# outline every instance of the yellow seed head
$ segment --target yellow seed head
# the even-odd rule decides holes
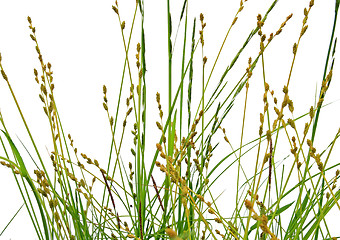
[[[266,81],[265,83],[265,91],[268,91],[269,89],[269,85]]]
[[[158,151],[162,152],[162,147],[158,142],[156,145]]]
[[[282,31],[282,28],[280,28],[275,34],[275,35],[279,35]]]
[[[215,218],[215,220],[214,218],[215,222],[220,223],[222,223],[222,220],[219,218]]]
[[[306,31],[308,27],[308,25],[305,25],[302,29],[300,35],[302,37]]]
[[[308,15],[308,11],[307,8],[304,8],[304,15],[307,16]]]
[[[314,116],[314,110],[312,105],[309,112],[310,119],[311,117],[311,120]]]
[[[289,99],[288,103],[288,107],[291,113],[293,113],[294,109],[294,106],[292,100]]]
[[[236,21],[237,23],[238,17],[235,17],[233,20],[232,25],[235,25]]]
[[[294,43],[293,48],[293,54],[296,55],[297,49],[297,45],[298,44]]]
[[[168,236],[172,239],[176,237],[177,237],[177,233],[172,229],[170,228],[166,228],[165,231]]]
[[[263,132],[263,125],[260,125],[259,130],[259,135],[262,136]]]
[[[245,205],[248,210],[252,211],[253,209],[253,204],[250,200],[246,199],[245,201]]]
[[[209,208],[208,211],[210,214],[215,214],[214,210],[211,208]]]
[[[286,86],[284,86],[283,91],[286,95],[288,92],[288,87]]]
[[[1,73],[3,78],[4,78],[4,80],[8,82],[8,78],[6,74],[3,69],[1,69]]]
[[[108,111],[108,108],[106,103],[104,102],[103,101],[103,106],[106,111]]]
[[[312,141],[309,139],[307,139],[307,145],[310,147],[312,147]]]

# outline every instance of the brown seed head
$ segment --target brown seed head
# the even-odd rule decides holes
[[[288,123],[294,130],[295,128],[295,122],[291,119],[289,117],[288,122]]]
[[[308,27],[308,25],[305,25],[302,29],[300,35],[300,37],[302,37],[306,31]]]
[[[204,17],[203,13],[200,13],[200,21],[203,22],[204,21]]]
[[[156,145],[157,150],[161,152],[162,152],[162,147],[158,142]]]
[[[8,82],[8,78],[6,74],[2,68],[1,71],[2,76],[6,82]]]
[[[248,210],[253,211],[253,204],[250,200],[246,199],[245,201],[245,205]]]
[[[112,6],[112,8],[117,15],[119,15],[118,8],[116,6]]]
[[[235,25],[236,21],[237,23],[238,17],[235,17],[233,20],[232,25]],[[242,10],[242,9],[241,8],[241,10]]]
[[[298,44],[294,43],[293,48],[293,54],[296,55],[297,49],[297,45]]]
[[[108,108],[106,103],[104,101],[103,106],[106,111],[108,111]]]
[[[203,59],[203,64],[205,65],[207,61],[207,57],[205,56]]]

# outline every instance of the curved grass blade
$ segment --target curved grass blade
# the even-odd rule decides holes
[[[44,211],[42,205],[38,192],[34,185],[32,180],[29,175],[23,160],[18,150],[10,137],[5,131],[1,130],[3,132],[7,139],[11,147],[14,156],[18,162],[19,164],[19,169],[21,174],[26,180],[30,186],[33,192],[37,202],[39,208],[44,229],[45,233],[46,240],[50,239],[49,238],[49,231],[48,229]]]

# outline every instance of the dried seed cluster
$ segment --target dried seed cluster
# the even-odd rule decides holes
[[[141,48],[140,43],[137,43],[137,48],[136,46],[137,51],[136,58],[136,65],[139,71],[140,68],[140,52]]]
[[[247,0],[243,1],[243,0],[240,1],[240,6],[232,22],[231,26],[235,25],[235,24],[238,19],[237,15],[243,10],[244,6],[244,2],[247,2]]]
[[[321,159],[321,155],[319,153],[315,154],[316,152],[316,150],[314,146],[313,148],[313,144],[311,140],[309,139],[307,139],[307,145],[308,145],[310,150],[309,151],[311,157],[314,158],[317,164],[319,170],[322,171],[323,171],[324,165],[323,167],[323,162],[322,164],[320,157]]]
[[[260,215],[257,214],[253,207],[253,203],[250,200],[246,199],[244,205],[245,203],[245,207],[252,213],[253,213],[252,218],[258,222],[260,227],[262,231],[262,235],[269,234],[272,240],[278,240],[278,239],[275,235],[269,228],[267,225],[268,225],[268,218],[265,214],[266,210],[265,207],[262,202],[256,201],[258,202],[256,202],[260,209]]]
[[[118,4],[117,0],[115,1],[115,5],[112,5],[112,8],[117,15],[119,16],[118,5]]]
[[[303,24],[300,33],[299,37],[298,42],[293,44],[293,53],[294,57],[296,55],[300,40],[307,30],[308,28],[307,22],[309,14],[311,9],[314,5],[314,0],[310,0],[308,9],[306,8],[304,8],[304,18],[302,22]]]
[[[8,163],[5,161],[0,161],[0,164],[9,168],[12,169],[15,174],[20,174],[20,171],[15,167],[17,166],[12,165],[14,164]]]
[[[330,190],[333,191],[336,189],[337,185],[336,186],[337,178],[338,180],[340,174],[340,170],[338,170],[340,169],[336,170],[335,176],[332,182],[332,186],[331,186]],[[326,195],[327,200],[329,199],[331,194],[329,193],[331,192],[327,192]]]
[[[264,108],[263,113],[260,113],[260,123],[259,132],[259,136],[262,136],[263,132],[264,116],[268,110],[269,105],[268,100],[268,92],[270,93],[273,98],[274,94],[274,90],[270,91],[270,87],[268,83],[266,81],[264,84],[265,91],[263,95]],[[273,127],[273,129],[275,129],[277,120],[274,120]],[[274,96],[274,102],[276,105],[276,99]],[[267,133],[267,139],[269,139],[268,132]],[[276,108],[275,106],[274,109]],[[270,136],[270,133],[269,134]]]
[[[224,140],[229,144],[230,144],[229,140],[226,135],[226,131],[224,127],[223,129],[220,125],[219,128],[220,129],[221,129],[224,135]]]
[[[0,65],[1,71],[0,69],[1,73],[1,74],[4,80],[8,83],[8,78],[3,68],[1,61],[2,61],[2,56],[0,52]]]
[[[289,16],[287,16],[284,22],[282,22],[278,30],[274,33],[270,33],[268,40],[267,38],[267,42],[265,45],[266,35],[262,33],[262,28],[264,24],[261,14],[258,14],[257,19],[257,23],[258,33],[260,37],[260,50],[259,55],[263,54],[264,50],[273,39],[274,37],[279,35],[280,34],[287,23],[291,18],[294,15],[290,14]]]
[[[248,67],[246,69],[247,78],[246,87],[248,90],[249,86],[249,81],[247,81],[251,78],[252,74],[252,59],[253,58],[249,57],[248,62]]]
[[[108,181],[113,181],[113,179],[108,175],[107,174],[106,170],[104,170],[104,169],[100,167],[98,160],[95,159],[93,160],[86,155],[86,154],[83,153],[79,154],[87,161],[87,164],[96,166],[100,171],[102,173],[103,173]]]
[[[39,47],[36,35],[36,31],[35,27],[33,27],[31,18],[28,16],[29,27],[32,33],[30,34],[31,40],[35,43],[35,47],[41,67],[42,73],[40,77],[41,81],[41,84],[39,80],[39,73],[37,69],[34,69],[35,80],[40,86],[40,92],[39,97],[43,105],[43,109],[47,117],[49,118],[52,129],[53,140],[54,142],[58,139],[60,134],[59,131],[57,117],[58,119],[56,107],[54,99],[54,89],[55,87],[53,81],[53,77],[52,64],[49,62],[45,64]]]
[[[206,23],[204,21],[204,17],[203,13],[200,14],[201,30],[199,31],[200,37],[200,41],[202,45],[203,48],[204,45],[204,36],[203,31],[206,26]]]

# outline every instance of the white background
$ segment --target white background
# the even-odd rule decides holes
[[[51,149],[48,123],[38,96],[40,90],[34,79],[33,68],[39,69],[39,63],[33,42],[29,36],[30,32],[26,16],[30,15],[37,30],[37,38],[45,62],[51,62],[54,75],[56,100],[65,132],[71,134],[79,150],[98,159],[106,159],[110,145],[110,133],[105,113],[102,107],[102,84],[108,85],[108,96],[112,115],[117,98],[124,58],[123,46],[117,16],[112,10],[113,1],[64,1],[13,0],[0,2],[0,51],[2,55],[2,63],[14,91],[35,139],[41,152],[46,153],[46,148]],[[334,14],[334,0],[320,0],[315,2],[308,21],[309,27],[301,42],[290,85],[290,96],[295,104],[295,117],[305,113],[314,102],[315,90],[320,88]],[[145,0],[145,17],[146,53],[149,119],[156,119],[151,121],[150,133],[147,137],[151,145],[149,152],[153,153],[158,136],[153,139],[157,117],[157,106],[155,102],[155,92],[160,91],[164,109],[167,105],[167,31],[166,0]],[[283,97],[282,88],[286,83],[292,58],[292,46],[297,40],[300,32],[303,16],[303,8],[308,6],[308,0],[286,0],[279,2],[267,19],[263,32],[268,34],[275,31],[290,13],[294,14],[281,34],[270,45],[265,56],[267,80],[279,99]],[[197,18],[197,34],[200,27],[199,14],[204,13],[207,26],[204,33],[205,42],[204,55],[208,57],[206,69],[210,70],[229,26],[239,6],[239,1],[228,1],[216,0],[206,1],[196,0],[190,2],[188,24],[190,42],[193,17]],[[256,25],[256,17],[258,13],[264,14],[273,1],[265,0],[249,0],[230,34],[212,78],[211,89],[215,86],[225,68],[230,62],[250,32]],[[0,231],[22,203],[14,178],[8,169],[0,166]],[[262,109],[263,80],[258,66],[250,83],[248,114],[246,142],[257,136],[259,121],[258,115]],[[8,129],[13,136],[17,136],[33,151],[5,82],[0,79],[0,108]],[[339,105],[336,101],[331,106],[323,108],[316,139],[317,149],[324,149],[335,134],[339,126]],[[23,210],[0,239],[35,239],[33,229],[25,211]],[[243,90],[231,113],[234,118],[226,120],[224,126],[236,147],[239,141],[244,95]],[[244,74],[249,56],[255,57],[259,50],[257,34],[240,58],[229,78],[233,85]],[[127,40],[135,7],[135,0],[119,1],[121,19],[126,21],[125,36]],[[134,79],[136,79],[135,58],[135,46],[140,40],[140,16],[138,11],[131,46],[130,56]],[[338,100],[339,85],[339,72],[336,61],[332,84],[325,100],[326,103]],[[180,33],[175,46],[173,78],[179,80],[182,37]],[[172,1],[173,39],[177,30],[182,1]],[[196,86],[201,86],[200,66],[197,71]],[[126,91],[121,109],[126,112],[125,105]],[[196,55],[201,57],[200,48]],[[183,31],[183,23],[179,31]],[[196,106],[198,99],[194,99]],[[226,188],[221,186],[221,191]]]

